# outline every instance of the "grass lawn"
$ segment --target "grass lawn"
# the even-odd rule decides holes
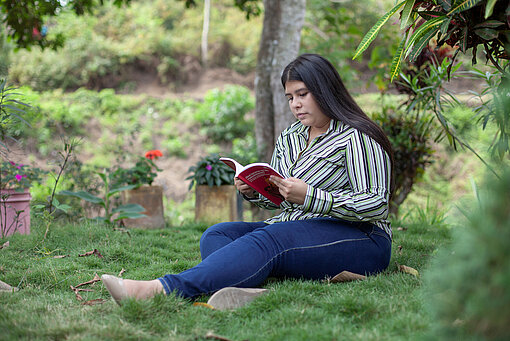
[[[449,240],[449,230],[442,222],[430,227],[430,222],[412,222],[395,222],[394,228],[393,254],[389,270],[364,281],[334,284],[318,281],[288,280],[283,281],[269,280],[263,285],[270,293],[235,311],[222,312],[192,305],[193,301],[171,296],[160,295],[153,299],[145,301],[128,300],[121,308],[111,298],[101,282],[79,287],[94,290],[79,292],[84,301],[79,301],[70,287],[93,279],[95,274],[118,274],[124,269],[123,278],[140,279],[152,279],[167,273],[181,272],[199,262],[199,239],[206,226],[200,225],[189,225],[149,231],[132,229],[129,233],[114,231],[109,227],[88,223],[53,225],[47,240],[42,243],[44,228],[33,220],[32,234],[28,236],[16,235],[8,238],[10,245],[0,250],[0,280],[20,288],[16,293],[0,293],[0,340],[35,339],[99,339],[106,340],[129,339],[204,340],[209,339],[252,340],[412,340],[426,334],[432,323],[423,306],[420,277],[398,271],[397,263],[410,266],[422,272],[436,249]],[[102,256],[78,256],[96,248]],[[105,299],[103,304],[85,305],[81,303],[96,299]],[[201,297],[197,301],[207,302],[208,297]],[[408,229],[397,229],[400,225]]]

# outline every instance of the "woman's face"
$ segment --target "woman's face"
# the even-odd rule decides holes
[[[288,100],[290,108],[293,114],[303,125],[311,127],[314,130],[320,132],[324,132],[329,128],[330,118],[323,113],[316,101],[314,97],[303,82],[299,81],[287,81],[285,84],[285,95]]]

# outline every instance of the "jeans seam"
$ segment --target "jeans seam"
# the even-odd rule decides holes
[[[352,242],[357,241],[370,240],[370,238],[358,238],[356,239],[349,239],[341,240],[324,244],[317,245],[311,246],[297,247],[284,250],[274,256],[269,260],[253,274],[236,283],[232,284],[231,286],[235,287],[237,285],[250,279],[255,276],[267,266],[276,258],[279,257],[285,253],[292,251],[300,250],[317,248],[330,246],[345,242]]]

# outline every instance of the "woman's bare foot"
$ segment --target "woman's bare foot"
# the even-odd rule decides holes
[[[156,294],[165,292],[161,283],[158,279],[148,281],[126,280],[110,275],[102,275],[101,278],[107,289],[118,304],[124,299],[128,298],[145,299],[155,296]]]

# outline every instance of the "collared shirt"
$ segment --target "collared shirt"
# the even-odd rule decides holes
[[[298,121],[285,130],[278,138],[272,158],[271,165],[286,178],[291,177],[298,178],[306,182],[308,186],[304,204],[301,205],[285,201],[278,207],[262,196],[248,200],[262,207],[282,210],[280,214],[265,221],[268,223],[324,217],[331,217],[351,221],[371,222],[382,229],[391,237],[392,233],[389,221],[387,219],[389,211],[389,194],[391,171],[391,160],[382,147],[369,136],[339,121],[331,120],[328,131],[315,138],[307,145],[309,129]]]

